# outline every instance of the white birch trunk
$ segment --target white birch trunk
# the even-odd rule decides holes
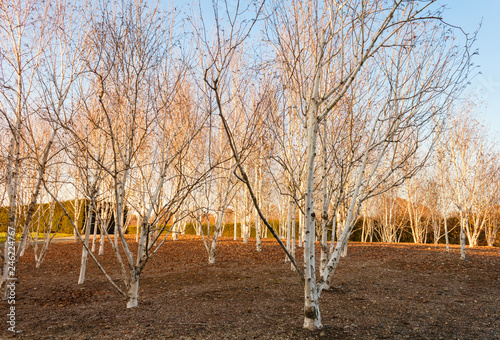
[[[288,205],[288,211],[287,215],[286,228],[285,232],[286,234],[286,247],[290,252],[291,238],[291,224],[292,206],[293,202],[292,204],[291,198]],[[285,262],[291,262],[288,256],[286,254],[285,257]]]
[[[75,203],[75,214],[74,219],[77,226],[79,225],[80,210],[81,204],[80,199],[79,201],[79,196],[78,179],[77,182],[75,192],[76,192]],[[75,228],[73,228],[73,231],[74,241],[78,241],[79,239]]]
[[[202,235],[201,234],[202,225],[201,222],[197,221],[195,223],[195,227],[196,235],[198,236]]]
[[[209,264],[214,264],[216,260],[216,247],[218,239],[222,225],[223,219],[224,218],[225,204],[224,205],[221,211],[219,211],[216,224],[214,227],[214,231],[212,239],[211,244],[208,250],[208,260]]]
[[[179,240],[178,239],[179,230],[179,226],[178,223],[175,222],[175,218],[173,215],[172,218],[173,224],[171,230],[172,228],[172,239],[175,241]]]
[[[303,247],[303,243],[304,235],[303,236],[304,227],[302,222],[303,218],[302,219],[302,214],[299,214],[299,218],[298,223],[299,224],[298,229],[298,247]]]
[[[329,202],[327,188],[327,167],[328,165],[327,158],[326,141],[324,141],[322,146],[322,162],[323,160],[322,169],[322,199],[321,226],[321,244],[320,267],[320,273],[323,273],[326,268],[328,257],[328,233],[327,229],[328,219],[328,214]],[[324,137],[326,139],[326,123],[323,125]]]
[[[97,218],[94,224],[94,228],[92,242],[91,252],[95,252],[95,247],[97,235],[98,223]],[[100,204],[99,204],[96,209],[96,214],[98,213]]]
[[[493,216],[490,220],[488,225],[487,225],[485,229],[485,233],[487,244],[489,247],[493,247],[495,242],[498,231],[500,228],[500,226],[497,219],[495,217],[497,216]]]
[[[262,170],[260,158],[259,156],[259,160],[257,164],[257,196],[258,204],[262,206]],[[256,218],[255,224],[256,234],[256,250],[260,252],[262,250],[261,245],[262,230],[261,229],[261,221],[258,215],[257,211],[255,212]]]
[[[127,294],[128,297],[127,302],[127,308],[134,308],[138,306],[139,281],[140,277],[139,273],[137,271],[141,264],[142,259],[143,259],[146,246],[146,241],[148,236],[147,233],[148,228],[142,225],[141,231],[141,235],[139,241],[138,248],[137,252],[136,265],[131,271],[130,284]]]
[[[103,211],[103,216],[101,219],[101,224],[100,222],[101,227],[100,232],[100,245],[98,253],[100,256],[104,254],[105,234],[106,236],[107,231],[107,227],[109,222],[109,217],[111,208],[107,203]]]
[[[461,226],[460,231],[460,244],[461,256],[461,260],[466,260],[465,240],[466,239],[465,232],[465,223],[469,223],[468,222],[468,216],[464,219],[462,210],[460,212],[461,221],[460,226]]]
[[[139,240],[140,231],[140,227],[142,222],[141,221],[141,216],[138,216],[137,219],[136,234],[135,239],[137,243]]]
[[[445,235],[446,251],[449,252],[449,238],[448,234],[447,217],[446,215],[443,211],[444,221],[444,227]]]
[[[233,234],[233,240],[236,241],[237,239],[237,217],[236,204],[235,206],[234,213],[234,217]]]
[[[222,204],[218,213],[217,220],[215,225],[212,239],[211,244],[208,250],[208,258],[209,264],[214,264],[216,259],[216,247],[218,238],[221,234],[222,227],[225,214],[229,201],[230,192],[232,184],[230,174],[228,179],[227,177],[227,183],[224,194],[224,198]],[[209,230],[207,233],[209,239]]]
[[[249,235],[248,228],[249,230],[248,223],[245,222],[242,227],[243,237],[243,244],[248,244]]]
[[[13,133],[9,147],[7,173],[7,190],[9,198],[9,207],[7,231],[7,235],[13,237],[15,240],[16,231],[16,211],[18,191],[17,189],[18,183],[18,175],[20,158],[18,141],[19,137],[18,135],[21,128],[21,120],[18,116],[16,129]],[[8,237],[4,243],[2,276],[1,278],[0,287],[5,288],[8,280],[8,273],[9,265],[8,261],[9,247]],[[4,289],[4,297],[6,297],[7,289]],[[18,100],[21,99],[19,94]]]
[[[127,308],[133,308],[138,306],[139,281],[140,275],[139,271],[143,260],[145,256],[146,242],[149,236],[148,233],[149,228],[147,224],[148,220],[147,215],[141,222],[141,232],[138,245],[136,262],[135,267],[131,268],[130,285],[127,293],[128,297],[127,304]]]
[[[105,233],[102,229],[100,236],[100,244],[98,254],[99,255],[101,256],[104,255],[105,236]]]
[[[295,257],[296,243],[296,231],[297,233],[296,224],[296,205],[294,202],[293,207],[292,214],[291,233],[290,252],[293,257]],[[291,270],[296,270],[292,262],[291,266]]]
[[[332,254],[334,251],[336,235],[337,235],[337,221],[336,214],[337,216],[336,209],[334,209],[332,213],[331,222],[332,220],[332,226],[331,237],[330,241],[329,254]],[[337,240],[338,242],[338,237]]]
[[[179,230],[178,232],[178,227],[175,223],[172,227],[172,238],[175,242],[176,241],[178,240],[178,236]]]
[[[87,217],[85,225],[85,234],[84,245],[82,248],[82,254],[80,272],[79,277],[78,284],[83,284],[85,279],[86,267],[86,266],[88,255],[87,249],[88,249],[90,234],[90,230],[92,221],[93,211],[93,202],[91,199],[89,206],[87,214]]]
[[[244,244],[248,244],[249,234],[249,228],[250,230],[249,223],[249,219],[250,219],[249,215],[248,200],[249,200],[248,196],[245,197],[246,201],[245,204],[244,223],[241,230],[242,230],[243,236],[243,242]]]
[[[132,275],[133,278],[130,283],[130,287],[128,291],[127,309],[128,308],[133,308],[138,306],[138,302],[139,284],[139,276],[137,275]]]
[[[319,78],[315,78],[315,88],[308,117],[307,126],[307,146],[306,167],[307,165],[306,180],[305,211],[305,228],[304,251],[304,275],[305,279],[304,286],[304,322],[303,327],[310,330],[313,330],[322,328],[321,317],[319,307],[319,297],[316,285],[315,254],[315,220],[313,194],[314,190],[314,164],[316,153],[316,142],[318,129],[317,112],[318,108],[316,100],[318,96]]]
[[[91,252],[95,252],[95,248],[97,235],[97,226],[94,226],[94,229],[92,241]]]

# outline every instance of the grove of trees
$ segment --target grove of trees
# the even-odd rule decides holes
[[[2,251],[1,289],[11,280],[9,269],[30,245],[34,246],[36,267],[41,267],[54,232],[65,230],[82,243],[82,259],[78,282],[84,284],[87,259],[96,263],[115,290],[125,298],[127,308],[138,307],[140,276],[158,247],[166,247],[181,234],[191,232],[203,236],[209,264],[215,263],[218,237],[228,234],[245,242],[256,236],[256,251],[262,251],[261,237],[275,237],[304,287],[304,328],[321,329],[320,294],[330,287],[340,259],[348,254],[348,241],[438,243],[460,242],[463,260],[467,246],[494,245],[500,233],[500,166],[497,148],[487,128],[477,118],[482,106],[466,96],[466,84],[475,71],[472,64],[474,33],[467,34],[443,20],[447,12],[434,1],[372,0],[203,1],[190,7],[168,8],[161,1],[7,0],[0,3],[0,162],[1,231],[14,232],[19,238],[14,259],[8,257],[8,240]],[[115,256],[120,268],[121,282],[112,279],[99,261],[104,256]],[[297,259],[295,247],[303,247],[304,259]],[[104,253],[105,241],[112,246],[113,254]],[[316,259],[316,246],[320,246],[320,259]]]

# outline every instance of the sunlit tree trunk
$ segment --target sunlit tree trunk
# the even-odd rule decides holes
[[[317,116],[318,106],[317,102],[319,93],[319,77],[317,76],[313,84],[314,88],[310,104],[307,120],[307,142],[306,165],[306,176],[305,215],[304,263],[304,275],[305,279],[304,290],[304,328],[312,330],[322,328],[321,317],[319,307],[319,298],[316,283],[315,250],[315,219],[313,195],[314,193],[314,175],[315,171],[314,167],[316,152],[316,142],[318,130],[318,120]]]
[[[88,255],[88,250],[91,228],[93,224],[95,229],[96,228],[95,224],[96,223],[92,223],[94,219],[95,214],[94,203],[94,199],[92,196],[88,202],[88,208],[86,216],[85,230],[85,234],[84,245],[82,249],[81,263],[78,284],[83,284],[85,280],[86,267]]]
[[[461,260],[466,260],[466,253],[465,244],[466,238],[465,234],[466,224],[468,224],[468,217],[466,213],[464,217],[464,213],[460,209],[460,244]]]
[[[256,176],[257,198],[260,205],[262,205],[262,168],[260,156],[259,154],[258,158],[256,170]],[[261,247],[262,243],[261,239],[262,235],[261,225],[261,221],[256,212],[255,214],[256,218],[255,219],[256,244],[256,250],[260,252],[262,249]]]
[[[286,247],[290,252],[291,247],[291,243],[292,223],[292,207],[294,203],[293,203],[291,199],[288,202],[287,217],[285,233],[286,235]],[[290,262],[290,259],[285,254],[285,262]]]
[[[292,212],[291,227],[290,232],[291,230],[290,244],[290,248],[289,248],[291,255],[295,257],[296,247],[296,239],[297,229],[296,222],[297,206],[295,202],[293,202],[292,207]],[[291,264],[291,269],[295,271],[295,268],[293,264]],[[299,215],[300,217],[300,212]]]
[[[237,239],[237,214],[236,201],[234,204],[234,216],[233,233],[233,240],[236,241]]]

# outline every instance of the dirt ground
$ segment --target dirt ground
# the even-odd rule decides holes
[[[104,278],[93,262],[89,262],[86,283],[77,285],[82,246],[72,242],[52,243],[47,258],[40,269],[35,269],[32,250],[27,251],[18,267],[18,281],[16,291],[16,336],[7,330],[8,304],[4,301],[0,303],[3,318],[0,336],[33,339],[235,339],[295,339],[312,338],[335,339],[500,339],[500,249],[481,247],[467,250],[468,261],[460,261],[458,248],[454,246],[448,254],[443,246],[402,244],[350,244],[348,256],[342,260],[337,271],[333,290],[322,293],[321,310],[324,329],[316,332],[302,330],[303,289],[297,276],[284,261],[284,255],[274,240],[264,240],[262,253],[256,252],[254,239],[247,245],[224,238],[220,239],[217,249],[217,264],[208,266],[206,251],[200,238],[184,235],[177,241],[167,241],[147,265],[141,277],[139,308],[127,310],[123,299]],[[103,265],[119,283],[120,274],[110,247],[106,247]]]

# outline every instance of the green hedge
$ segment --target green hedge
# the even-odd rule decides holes
[[[223,227],[223,231],[222,236],[234,238],[234,223],[226,223]],[[186,226],[186,234],[191,235],[197,235],[193,224],[189,222]],[[255,239],[256,235],[255,226],[253,222],[250,225],[250,237]],[[273,227],[278,234],[279,221],[275,220],[269,221],[269,222]],[[236,227],[237,229],[237,236],[241,238],[241,223],[237,223]],[[207,230],[207,223],[202,224],[202,230],[206,236]],[[210,224],[212,234],[215,227],[215,224]],[[264,234],[264,229],[266,228],[264,224],[261,224],[262,230]],[[268,231],[268,238],[273,238],[272,234]],[[298,239],[298,227],[296,233]]]
[[[51,231],[60,233],[71,234],[73,233],[73,227],[71,221],[65,214],[62,207],[58,204],[56,204],[54,210],[54,218],[49,222],[53,225]],[[43,215],[39,216],[38,204],[35,208],[35,212],[32,218],[32,223],[37,223],[40,217],[41,222],[49,220],[49,204],[45,202],[42,206]],[[0,232],[6,232],[8,223],[8,207],[0,207]],[[75,219],[74,200],[69,201],[65,201],[61,203],[68,212],[72,219]],[[81,231],[81,229],[84,218],[85,209],[81,208],[77,222]],[[18,225],[23,225],[25,221],[25,212],[19,217]]]

